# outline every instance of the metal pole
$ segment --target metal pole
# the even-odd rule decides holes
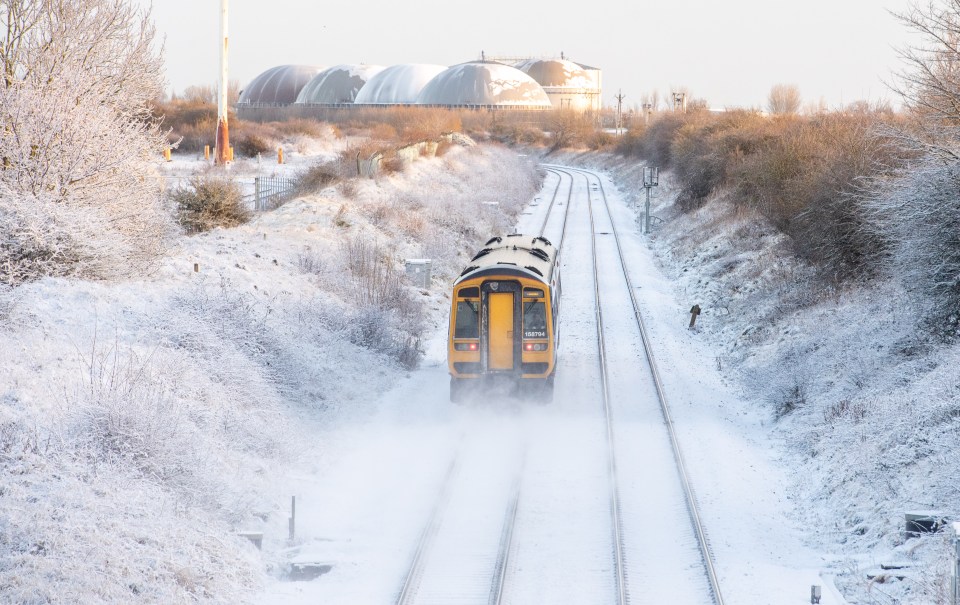
[[[650,229],[650,186],[645,186],[646,193],[645,210],[645,224],[644,233],[649,235]]]
[[[289,540],[293,541],[295,537],[296,510],[296,497],[291,495],[291,515],[289,519]]]
[[[220,76],[218,112],[218,122],[216,136],[216,152],[215,163],[219,165],[226,165],[229,157],[228,100],[228,0],[221,0],[221,16],[220,27],[221,37],[220,60]]]
[[[958,530],[960,530],[960,524],[954,522],[953,527],[953,544],[954,548],[952,572],[951,576],[951,605],[958,605],[960,602],[960,536],[958,536]]]

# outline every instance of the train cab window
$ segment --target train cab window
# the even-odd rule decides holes
[[[525,339],[547,338],[547,326],[546,307],[544,302],[525,302],[523,306],[523,334]]]
[[[454,338],[479,338],[479,301],[457,301],[457,307],[455,325]]]

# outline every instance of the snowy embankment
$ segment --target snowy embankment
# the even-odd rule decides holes
[[[369,411],[366,406],[407,372],[418,334],[436,329],[445,293],[401,285],[406,306],[390,306],[377,298],[356,268],[359,258],[374,265],[386,257],[391,271],[402,271],[403,258],[431,258],[438,284],[452,276],[479,239],[507,228],[540,183],[536,165],[496,146],[453,147],[443,157],[414,162],[404,172],[375,180],[355,180],[291,202],[239,228],[181,238],[155,274],[119,284],[50,278],[0,293],[0,601],[10,603],[83,602],[243,602],[263,579],[263,558],[238,532],[249,530],[285,537],[289,499],[279,487],[294,469],[315,463],[324,446],[313,441],[315,427]]]
[[[794,258],[789,240],[758,217],[737,209],[725,193],[710,199],[700,210],[684,215],[675,208],[668,174],[653,195],[653,214],[665,222],[656,224],[650,243],[665,273],[674,280],[677,298],[703,308],[694,333],[711,345],[716,357],[700,361],[725,372],[768,417],[771,435],[785,445],[783,465],[792,470],[792,500],[813,544],[828,552],[838,552],[837,583],[851,601],[893,598],[905,603],[939,602],[949,588],[948,537],[942,533],[908,539],[904,534],[904,513],[931,511],[951,517],[960,509],[955,477],[960,473],[960,451],[957,447],[960,348],[918,330],[918,315],[894,276],[838,292],[817,285],[811,268]],[[551,162],[576,163],[608,172],[629,200],[642,210],[644,195],[640,162],[587,153],[549,156]]]

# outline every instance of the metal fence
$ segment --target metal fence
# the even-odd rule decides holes
[[[265,211],[273,209],[295,196],[296,192],[296,179],[282,176],[268,177],[258,176],[253,179],[254,192],[244,195],[244,202],[255,211]]]
[[[297,178],[289,176],[254,176],[232,175],[224,177],[236,183],[241,188],[241,202],[249,209],[253,211],[266,211],[274,209],[293,198],[297,192]],[[169,195],[178,188],[191,187],[191,176],[161,176],[163,188]]]

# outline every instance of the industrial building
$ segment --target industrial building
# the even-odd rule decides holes
[[[344,64],[324,69],[316,66],[288,65],[271,68],[254,78],[242,91],[237,107],[238,115],[246,119],[278,119],[308,116],[317,111],[398,106],[417,106],[496,110],[539,111],[554,109],[569,109],[579,111],[598,111],[602,105],[601,70],[571,61],[561,56],[561,59],[487,60],[471,61],[448,67],[425,64],[402,64],[389,67],[359,64],[355,65]]]
[[[319,66],[293,65],[281,65],[267,70],[259,75],[246,85],[239,97],[238,106],[257,104],[291,104],[295,102],[300,92],[313,77],[325,69]]]
[[[597,68],[579,64],[562,58],[560,59],[532,59],[519,62],[515,66],[538,82],[555,108],[559,109],[588,110],[600,110],[602,106],[601,91],[601,71]]]

